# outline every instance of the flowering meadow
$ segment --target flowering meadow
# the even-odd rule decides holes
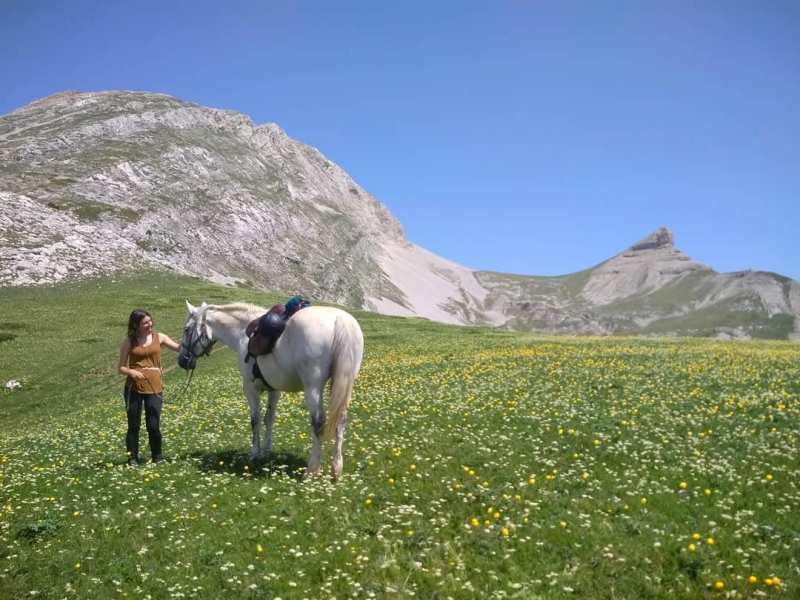
[[[72,372],[45,386],[50,362],[31,349],[39,341],[23,334],[0,345],[0,369],[23,382],[23,390],[0,391],[0,597],[5,598],[703,598],[800,598],[800,345],[783,342],[543,337],[355,313],[364,329],[366,354],[349,412],[343,482],[302,477],[311,445],[308,413],[301,394],[284,394],[278,407],[273,455],[252,460],[249,417],[232,351],[224,349],[201,361],[185,393],[186,373],[168,369],[162,427],[167,463],[125,467],[125,418],[115,354],[124,331],[112,318],[110,297],[92,295],[100,315],[95,326],[38,332],[55,340],[102,339],[72,360]],[[157,328],[178,338],[184,310],[178,294],[153,312]],[[88,300],[77,293],[38,297],[43,314]],[[242,297],[232,289],[222,292],[232,301]],[[15,321],[25,325],[21,307]]]

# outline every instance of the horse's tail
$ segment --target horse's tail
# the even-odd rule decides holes
[[[360,369],[363,353],[363,334],[357,321],[349,314],[337,316],[335,327],[332,353],[330,399],[326,430],[326,436],[334,436],[339,423],[350,402],[353,386]]]

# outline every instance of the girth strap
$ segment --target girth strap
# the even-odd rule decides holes
[[[254,356],[254,361],[252,371],[254,378],[259,378],[264,384],[269,392],[276,391],[269,383],[263,375],[258,365],[257,361]]]

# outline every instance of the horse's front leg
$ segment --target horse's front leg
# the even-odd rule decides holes
[[[313,443],[307,470],[307,476],[312,477],[318,476],[320,472],[322,442],[324,433],[325,416],[322,403],[322,386],[318,385],[305,387],[304,392],[305,402],[310,414],[311,425],[313,436]]]
[[[260,405],[261,394],[255,387],[252,381],[246,379],[243,384],[244,393],[248,401],[253,438],[252,447],[252,458],[259,458],[261,455],[261,446],[260,442],[261,420]]]
[[[343,464],[342,447],[347,421],[347,411],[345,410],[341,415],[340,421],[337,425],[336,430],[334,455],[332,461],[332,473],[335,480],[340,481],[343,475]]]
[[[264,450],[266,454],[272,451],[272,437],[273,427],[276,416],[276,408],[281,395],[281,391],[270,391],[268,397],[267,408],[264,421],[265,427]]]

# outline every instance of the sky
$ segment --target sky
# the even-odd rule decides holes
[[[59,91],[139,90],[164,93],[205,106],[242,112],[258,124],[274,121],[292,137],[317,148],[398,217],[409,240],[441,256],[475,269],[534,275],[560,275],[587,269],[622,251],[662,225],[672,229],[678,249],[721,272],[754,269],[772,271],[800,280],[800,3],[795,0],[618,1],[512,0],[305,1],[301,0],[112,2],[102,1],[0,0],[0,82],[0,115]]]

